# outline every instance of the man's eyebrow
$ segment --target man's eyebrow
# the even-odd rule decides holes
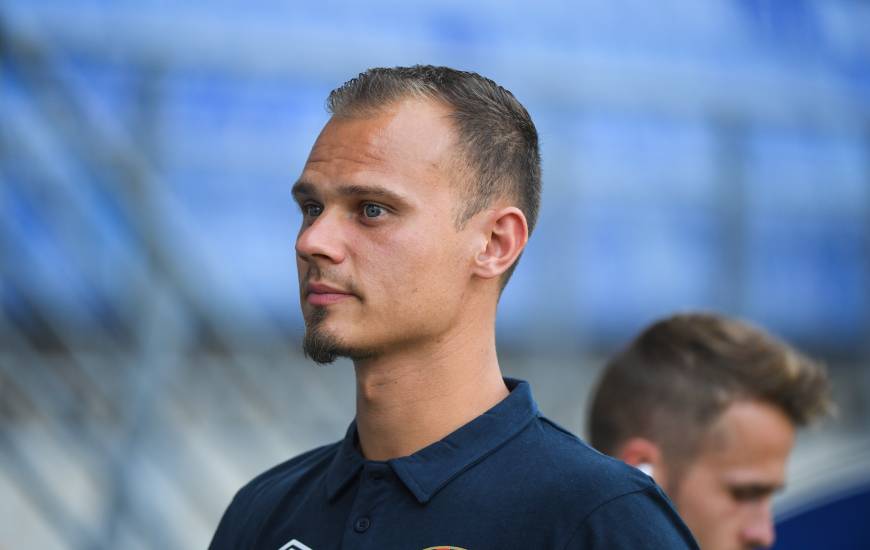
[[[305,197],[315,195],[314,186],[307,182],[300,180],[295,183],[292,189],[291,193],[294,198],[298,200],[301,197]]]
[[[780,483],[776,482],[772,483],[760,482],[736,482],[729,485],[732,492],[740,493],[744,496],[761,496],[776,493],[784,489],[786,483]]]
[[[343,196],[350,197],[370,198],[383,200],[390,203],[403,204],[408,204],[407,200],[397,193],[381,186],[357,185],[347,185],[338,187],[338,193]]]
[[[369,198],[378,200],[382,200],[391,204],[402,205],[409,205],[410,201],[405,198],[401,195],[384,187],[375,185],[349,185],[339,185],[336,190],[339,195],[346,197],[350,197]],[[293,186],[292,193],[293,197],[298,200],[302,197],[308,197],[318,195],[314,185],[308,182],[300,180]]]

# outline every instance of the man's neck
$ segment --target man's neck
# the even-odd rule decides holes
[[[357,413],[356,420],[362,453],[368,460],[386,460],[411,454],[441,439],[491,408],[509,394],[502,378],[495,350],[494,333],[483,339],[470,338],[466,333],[426,349],[422,348],[401,352],[356,364],[357,386]]]

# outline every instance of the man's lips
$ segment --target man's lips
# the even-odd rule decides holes
[[[333,304],[355,296],[353,294],[345,290],[322,283],[308,283],[306,287],[306,299],[309,304],[317,306],[323,306]]]

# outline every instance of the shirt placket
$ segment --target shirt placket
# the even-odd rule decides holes
[[[360,476],[359,487],[345,529],[342,545],[343,549],[351,550],[375,548],[377,532],[391,527],[383,524],[386,519],[382,505],[388,498],[396,479],[389,465],[385,463],[369,462],[364,465]]]

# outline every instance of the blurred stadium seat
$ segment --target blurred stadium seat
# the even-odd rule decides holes
[[[844,403],[837,433],[844,439],[868,438],[860,428],[870,419],[870,99],[870,8],[850,0],[564,3],[337,1],[304,6],[276,1],[188,3],[6,0],[0,8],[0,492],[0,547],[203,548],[233,490],[254,473],[303,449],[341,437],[353,411],[353,386],[346,364],[319,370],[302,361],[293,243],[299,215],[288,193],[327,114],[322,106],[329,90],[368,66],[433,63],[480,71],[507,86],[527,105],[540,129],[546,193],[539,226],[502,301],[497,335],[509,373],[534,379],[543,408],[569,427],[580,428],[581,402],[601,357],[649,321],[677,309],[712,308],[754,320],[832,362]]]

